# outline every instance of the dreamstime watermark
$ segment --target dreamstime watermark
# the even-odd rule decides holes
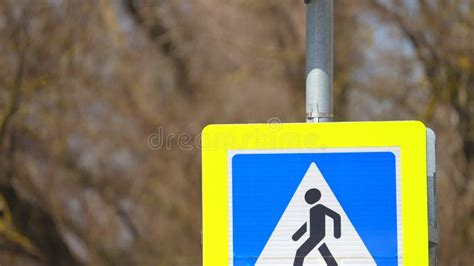
[[[276,117],[272,117],[267,120],[266,128],[257,127],[244,132],[223,131],[207,137],[207,142],[204,146],[206,150],[221,150],[222,148],[243,147],[301,147],[301,145],[312,146],[325,146],[323,145],[318,145],[318,135],[302,131],[281,130],[283,127],[280,119]],[[183,151],[202,150],[203,146],[201,138],[201,133],[197,134],[192,134],[185,132],[180,133],[172,132],[166,132],[163,127],[158,127],[156,132],[149,134],[147,138],[147,145],[150,150],[171,150],[176,148]]]
[[[280,119],[276,117],[271,117],[273,118],[268,119],[266,124],[267,124],[268,129],[271,131],[276,131],[281,127],[281,123],[282,123]]]
[[[170,150],[176,146],[181,150],[186,151],[191,151],[196,149],[200,151],[202,147],[201,138],[201,134],[191,134],[186,132],[178,134],[173,132],[169,133],[166,133],[163,127],[158,127],[157,131],[148,135],[147,141],[147,145],[149,149],[154,150],[163,150],[161,149]]]

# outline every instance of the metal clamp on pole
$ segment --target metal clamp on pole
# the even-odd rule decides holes
[[[307,122],[329,122],[333,120],[333,114],[331,113],[319,112],[317,106],[315,111],[313,108],[313,111],[315,112],[310,112],[306,114]]]
[[[307,122],[329,122],[333,120],[333,94],[332,90],[333,80],[333,0],[305,0],[307,11],[307,20],[306,61],[306,106]]]

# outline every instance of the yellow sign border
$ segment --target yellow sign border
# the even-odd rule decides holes
[[[202,158],[203,232],[203,266],[229,265],[228,237],[228,150],[261,150],[288,149],[386,147],[400,147],[402,201],[402,213],[403,265],[416,266],[429,265],[428,236],[427,177],[426,160],[426,128],[423,123],[416,121],[398,121],[396,122],[354,122],[320,123],[266,124],[216,125],[208,125],[202,132]]]

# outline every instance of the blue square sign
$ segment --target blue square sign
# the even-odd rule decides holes
[[[402,265],[398,258],[402,255],[401,235],[400,153],[398,148],[388,148],[326,149],[308,149],[263,151],[259,150],[229,151],[229,253],[231,265]]]

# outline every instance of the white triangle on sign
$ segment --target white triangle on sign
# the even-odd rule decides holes
[[[321,199],[315,204],[321,204],[341,215],[341,238],[334,238],[333,225],[333,221],[330,217],[326,217],[326,233],[325,237],[306,257],[303,265],[327,265],[318,250],[319,246],[325,243],[336,261],[338,265],[376,265],[375,261],[366,247],[329,186],[315,163],[311,163],[306,173],[269,239],[259,257],[255,265],[261,266],[272,265],[293,265],[294,260],[297,249],[308,239],[309,233],[309,227],[305,234],[297,241],[293,241],[292,236],[305,222],[309,225],[309,214],[311,206],[305,200],[305,193],[310,189],[318,189],[321,193]]]

